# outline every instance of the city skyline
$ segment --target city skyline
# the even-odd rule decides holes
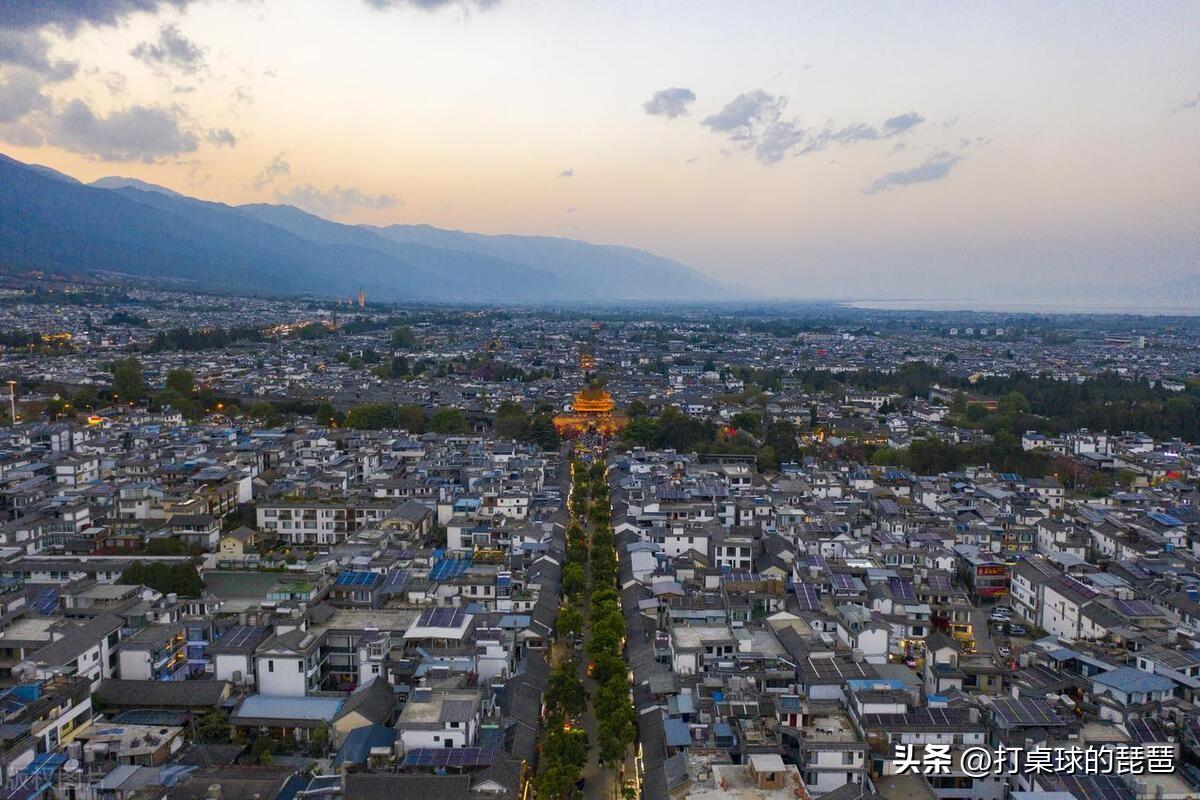
[[[1119,293],[1133,281],[1168,285],[1194,274],[1199,247],[1200,165],[1190,154],[1200,142],[1200,54],[1188,40],[1200,14],[1185,4],[931,8],[915,16],[900,5],[795,8],[779,4],[581,4],[514,0],[314,3],[131,0],[107,5],[13,2],[0,11],[0,151],[86,179],[126,175],[199,197],[231,203],[285,202],[340,221],[375,224],[418,223],[490,233],[546,234],[645,248],[757,293],[783,297],[1063,295],[1086,281],[1098,295]]]

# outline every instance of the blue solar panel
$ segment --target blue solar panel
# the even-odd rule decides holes
[[[214,645],[224,648],[234,648],[246,645],[257,639],[265,639],[271,629],[267,626],[239,625],[229,629],[218,638]]]
[[[949,576],[941,573],[930,574],[927,580],[927,585],[931,590],[939,592],[947,592],[951,591],[951,582]]]
[[[29,765],[22,770],[24,774],[42,777],[48,777],[52,775],[67,762],[68,756],[64,753],[47,753],[37,755]]]
[[[1089,586],[1066,574],[1063,578],[1064,583],[1070,588],[1082,595],[1087,599],[1093,599],[1099,596],[1099,593]]]
[[[404,569],[390,571],[385,579],[383,588],[385,592],[392,592],[396,593],[403,592],[406,588],[411,578],[411,574],[410,570]]]
[[[417,625],[421,627],[436,627],[457,628],[461,626],[466,613],[462,608],[448,608],[440,607],[424,610],[418,619]]]
[[[1127,616],[1160,616],[1161,612],[1154,604],[1145,600],[1135,599],[1131,600],[1115,599],[1113,602],[1114,608],[1121,614]]]
[[[368,571],[357,571],[347,570],[342,572],[337,576],[336,585],[341,586],[369,586],[379,581],[381,576],[377,573]]]
[[[1179,519],[1171,515],[1160,512],[1150,512],[1148,515],[1151,519],[1163,525],[1170,527],[1179,527],[1184,525],[1185,523]]]
[[[459,577],[465,573],[472,565],[472,560],[468,558],[462,559],[444,559],[438,562],[434,566],[431,570],[429,576],[431,580],[438,581],[448,581]]]
[[[471,747],[469,748],[416,748],[407,752],[402,765],[403,768],[423,767],[442,768],[475,768],[491,766],[497,749],[490,747]]]
[[[800,610],[813,611],[821,611],[821,606],[819,596],[816,588],[809,584],[797,583],[794,588]]]
[[[911,581],[896,577],[889,577],[889,586],[894,599],[902,601],[912,601],[916,599],[914,589]]]
[[[31,605],[37,613],[48,615],[54,613],[58,608],[60,599],[59,594],[57,589],[53,587],[47,587],[41,589],[36,593],[31,601]]]
[[[853,590],[855,587],[852,576],[845,573],[831,573],[831,579],[833,588],[839,590]]]

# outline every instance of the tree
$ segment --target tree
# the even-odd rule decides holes
[[[390,339],[392,348],[398,350],[411,350],[415,348],[417,343],[416,337],[411,328],[406,325],[396,327],[392,330]]]
[[[393,427],[396,423],[396,406],[389,403],[373,403],[358,405],[350,408],[345,417],[345,424],[348,428],[371,430],[379,430]]]
[[[122,574],[118,582],[123,584],[144,585],[163,594],[175,593],[183,597],[198,597],[203,593],[204,583],[194,565],[187,562],[170,563],[137,561],[133,563]]]
[[[761,425],[761,415],[755,411],[741,411],[732,416],[731,421],[734,426],[739,429],[756,435],[760,431]]]
[[[766,445],[772,448],[779,462],[794,462],[800,459],[801,453],[797,440],[796,426],[788,420],[780,420],[772,423],[768,429],[764,440]]]
[[[537,797],[541,800],[564,800],[572,796],[579,773],[578,769],[565,764],[548,767],[537,776]]]
[[[999,410],[1004,413],[1027,414],[1031,411],[1031,406],[1029,400],[1020,392],[1015,390],[1006,394],[999,399]]]
[[[309,749],[309,756],[316,758],[325,757],[330,737],[330,732],[327,724],[320,724],[312,733]]]
[[[1089,493],[1094,497],[1103,497],[1111,494],[1114,488],[1114,482],[1112,477],[1100,471],[1095,471],[1089,476],[1088,481]]]
[[[430,417],[429,428],[432,432],[444,434],[465,434],[468,430],[468,425],[465,416],[461,410],[454,408],[441,408]]]
[[[222,710],[213,708],[208,711],[196,720],[195,730],[197,739],[204,743],[228,743],[230,739],[230,726],[228,717]]]
[[[268,426],[272,426],[278,423],[281,419],[281,415],[275,406],[269,402],[258,402],[251,405],[249,409],[250,416],[261,420]]]
[[[560,613],[556,622],[556,629],[562,639],[569,639],[582,632],[585,621],[582,613],[576,605],[567,605]]]
[[[260,735],[255,738],[251,745],[250,752],[251,760],[261,765],[269,765],[272,760],[271,754],[273,746],[269,738]]]
[[[318,424],[324,426],[328,426],[334,424],[338,418],[335,410],[331,403],[327,402],[323,402],[319,404],[315,413],[315,418]]]
[[[113,362],[110,368],[113,377],[112,384],[112,390],[115,397],[132,402],[139,400],[146,394],[146,388],[141,363],[135,356]]]
[[[167,373],[165,384],[167,389],[175,392],[184,397],[190,396],[194,390],[195,382],[194,374],[189,370],[180,368],[171,370]]]
[[[582,594],[586,587],[586,580],[582,566],[577,563],[568,563],[563,567],[561,584],[564,595],[569,598],[577,598]]]
[[[199,555],[198,549],[185,544],[178,536],[153,538],[146,543],[144,551],[147,555],[158,556],[164,556]]]
[[[529,440],[544,451],[550,451],[557,450],[560,444],[560,439],[552,419],[548,414],[542,413],[534,417],[529,427]]]
[[[584,687],[578,676],[578,665],[571,659],[562,659],[552,672],[548,679],[544,700],[552,715],[557,715],[574,718],[583,714],[586,708],[586,700]]]
[[[493,429],[497,436],[510,439],[524,440],[529,433],[530,423],[529,417],[522,407],[510,401],[506,400],[499,405],[493,424]]]
[[[397,410],[397,426],[411,433],[423,433],[425,425],[425,417],[423,409],[419,406],[413,405],[402,405]]]
[[[77,408],[84,410],[92,410],[99,404],[99,398],[95,390],[90,387],[81,387],[75,394],[72,401]]]

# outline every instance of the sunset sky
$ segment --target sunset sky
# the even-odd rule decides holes
[[[418,223],[477,231],[559,235],[644,248],[757,291],[779,296],[951,296],[1040,291],[1069,292],[1074,282],[1166,281],[1200,273],[1200,4],[1192,2],[822,3],[684,0],[122,0],[105,1],[3,0],[0,4],[0,151],[89,181],[109,174],[135,177],[199,197],[231,203],[286,202],[345,222]]]

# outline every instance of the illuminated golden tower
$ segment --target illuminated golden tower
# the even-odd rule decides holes
[[[575,393],[571,411],[554,416],[553,423],[560,436],[575,437],[590,433],[597,433],[606,438],[617,434],[624,429],[628,422],[627,418],[615,409],[615,404],[609,392],[599,387],[589,387]]]

